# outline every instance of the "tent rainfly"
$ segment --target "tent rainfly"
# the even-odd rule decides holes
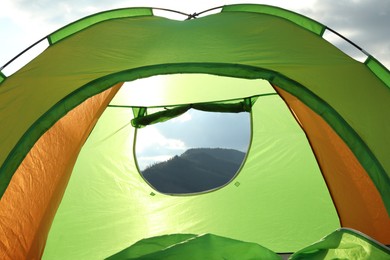
[[[332,30],[322,24],[296,13],[272,6],[243,4],[223,6],[211,14],[197,18],[195,13],[182,22],[156,16],[153,8],[127,8],[98,13],[72,23],[45,37],[50,46],[11,76],[0,70],[0,259],[85,259],[176,258],[212,259],[220,257],[235,259],[255,258],[264,259],[278,259],[282,253],[292,254],[290,259],[324,259],[332,257],[358,259],[389,259],[390,229],[390,88],[390,72],[368,53],[365,62],[356,61],[323,38],[324,32]],[[139,172],[134,152],[137,128],[168,119],[189,109],[200,107],[208,111],[250,112],[251,141],[244,162],[232,181],[222,187],[197,194],[177,195],[158,192],[143,179]],[[168,79],[179,84],[134,87],[130,84],[154,77]],[[152,108],[170,107],[169,113],[147,113]]]

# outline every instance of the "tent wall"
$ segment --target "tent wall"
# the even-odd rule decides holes
[[[390,244],[390,237],[387,235],[390,230],[390,221],[380,195],[368,175],[349,148],[321,117],[314,112],[295,97],[276,86],[278,92],[286,102],[304,129],[311,143],[314,152],[330,191],[339,215],[342,226],[353,228],[371,236],[386,244]]]
[[[226,186],[215,191],[191,196],[173,196],[159,193],[146,183],[137,170],[133,156],[134,133],[135,129],[131,126],[132,108],[108,107],[81,151],[69,184],[50,231],[44,255],[44,259],[103,259],[127,247],[141,239],[165,234],[180,233],[202,234],[209,233],[249,242],[254,242],[277,252],[292,252],[319,239],[340,226],[338,217],[330,196],[305,135],[290,113],[288,109],[278,95],[260,96],[253,107],[253,140],[244,166],[236,178]],[[207,134],[207,126],[203,126],[203,131]],[[243,83],[236,88],[246,88]]]
[[[120,86],[116,86],[102,93],[90,98],[64,116],[37,141],[19,167],[1,201],[0,206],[0,242],[0,259],[41,259],[51,224],[68,182],[79,152],[81,148],[101,114]]]

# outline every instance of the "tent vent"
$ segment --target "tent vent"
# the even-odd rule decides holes
[[[7,77],[11,75],[17,71],[32,60],[45,50],[49,45],[48,41],[44,38],[39,41],[35,43],[5,64],[5,65],[0,68],[1,72]]]
[[[207,16],[212,14],[216,14],[221,12],[223,7],[221,6],[222,7],[217,7],[210,9],[197,13],[197,17]]]
[[[157,8],[153,8],[153,15],[156,16],[163,17],[174,20],[182,21],[186,19],[191,15],[184,13],[170,10],[166,9]]]
[[[354,59],[360,62],[364,62],[367,58],[369,55],[368,53],[357,45],[340,34],[329,28],[326,28],[326,29],[323,35],[323,38],[329,42],[349,56]]]

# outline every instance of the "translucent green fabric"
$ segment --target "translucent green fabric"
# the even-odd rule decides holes
[[[95,24],[106,20],[122,18],[127,17],[146,16],[150,16],[153,14],[151,8],[123,8],[125,9],[120,9],[104,12],[89,16],[68,25],[56,31],[48,36],[48,41],[49,39],[50,44],[54,44],[59,41],[77,32]]]
[[[117,253],[107,259],[113,260],[126,259],[191,259],[195,260],[210,259],[238,259],[242,260],[257,259],[263,259],[270,260],[282,258],[270,250],[259,245],[209,234],[199,236],[190,234],[174,234],[144,239]],[[390,249],[366,236],[356,231],[349,229],[339,229],[328,235],[319,241],[300,250],[289,257],[289,260],[329,260],[333,259],[364,260],[386,260],[390,259]]]
[[[283,18],[292,22],[319,35],[322,35],[326,27],[320,23],[309,18],[290,11],[272,6],[263,5],[247,4],[239,4],[233,5],[225,6],[222,11],[225,12],[229,11],[248,12],[254,12],[263,14],[267,14],[277,16]]]
[[[330,196],[308,142],[304,133],[292,116],[287,107],[278,95],[265,95],[258,98],[252,109],[252,141],[246,162],[236,178],[221,189],[202,194],[187,196],[172,196],[159,193],[146,183],[137,170],[133,155],[133,151],[135,128],[130,123],[133,113],[131,108],[110,107],[106,109],[82,150],[76,164],[63,199],[54,220],[49,235],[43,259],[101,259],[112,255],[145,238],[175,233],[199,234],[210,233],[230,238],[259,244],[276,252],[293,252],[319,239],[339,227],[339,220]],[[206,98],[228,97],[219,93],[204,93]],[[222,84],[214,84],[222,90],[227,87],[228,78],[221,78]],[[246,88],[245,80],[241,80],[239,85],[242,90]],[[207,126],[203,126],[202,130],[207,135]],[[248,84],[256,85],[256,81],[248,81]]]
[[[186,259],[191,260],[216,259],[257,259],[278,260],[282,259],[279,256],[270,250],[257,244],[227,238],[210,234],[201,235],[179,234],[173,234],[164,236],[151,238],[142,240],[120,252],[106,259],[109,260],[138,259],[164,259],[179,260]]]
[[[295,253],[290,258],[290,260],[301,260],[305,259],[310,260],[320,260],[343,259],[376,260],[386,260],[390,259],[390,249],[359,232],[349,229],[340,229],[330,234],[319,241],[307,247],[302,249]]]

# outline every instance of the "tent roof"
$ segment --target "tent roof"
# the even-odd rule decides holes
[[[48,37],[54,45],[1,84],[1,102],[8,105],[1,112],[1,133],[3,148],[0,155],[1,190],[3,194],[13,173],[28,150],[44,131],[70,109],[92,95],[100,92],[118,82],[159,74],[192,72],[205,73],[246,78],[263,78],[293,94],[324,118],[349,146],[368,172],[384,199],[389,210],[390,206],[388,191],[390,162],[387,158],[389,146],[383,145],[383,132],[390,128],[385,111],[390,111],[388,73],[370,57],[365,64],[355,61],[318,36],[324,29],[320,24],[296,14],[267,6],[249,5],[237,5],[224,8],[221,13],[197,19],[180,22],[152,16],[151,9],[145,8],[126,9],[95,15],[57,31]],[[16,122],[15,118],[21,118],[15,111],[22,113],[24,119]],[[23,107],[35,107],[26,114]],[[371,64],[370,68],[375,68],[374,73],[366,67]],[[50,98],[45,97],[40,93],[46,93]],[[296,23],[305,26],[299,28]],[[127,60],[120,57],[132,57]],[[306,27],[315,28],[308,31]],[[76,34],[71,34],[83,28]],[[20,86],[25,86],[22,92]]]

